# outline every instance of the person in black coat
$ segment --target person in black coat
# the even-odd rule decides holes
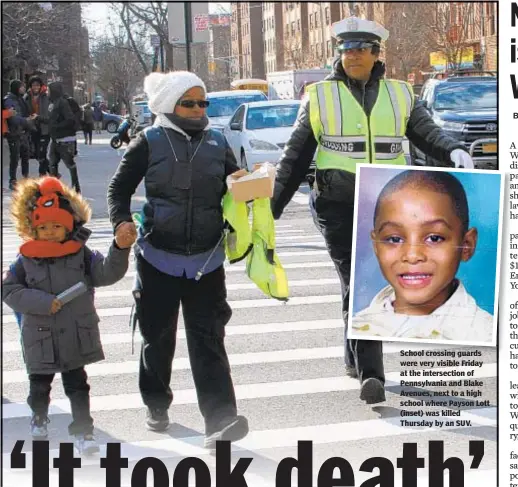
[[[182,305],[189,356],[200,409],[205,421],[205,446],[213,450],[218,440],[237,441],[248,433],[248,419],[238,415],[235,393],[224,343],[225,327],[233,313],[227,301],[224,264],[222,199],[226,191],[226,177],[239,169],[235,157],[224,136],[210,127],[205,111],[207,105],[205,84],[195,74],[187,72],[172,72],[166,74],[152,73],[145,80],[145,90],[149,97],[149,109],[157,115],[154,124],[133,138],[108,188],[108,202],[110,217],[116,235],[136,232],[130,209],[131,198],[142,179],[146,189],[146,202],[141,213],[142,221],[136,246],[137,285],[134,291],[136,315],[142,337],[139,380],[140,395],[148,409],[147,427],[155,431],[164,431],[169,425],[168,410],[174,398],[170,385],[179,311]]]
[[[345,354],[346,374],[360,378],[361,386],[360,398],[370,405],[385,401],[382,344],[376,341],[347,340],[350,270],[351,264],[355,182],[355,171],[331,168],[319,168],[318,158],[315,182],[310,199],[310,208],[316,225],[323,235],[329,252],[340,278],[342,290],[342,311],[345,324]],[[375,22],[352,17],[333,24],[333,29],[340,57],[335,60],[333,72],[325,81],[336,81],[336,89],[348,96],[334,98],[327,104],[334,112],[331,116],[345,115],[341,119],[351,120],[348,112],[363,111],[363,116],[369,120],[380,94],[380,82],[385,74],[385,66],[379,59],[381,41],[388,37],[388,31]],[[274,218],[279,220],[284,209],[305,178],[316,150],[320,150],[321,138],[317,139],[313,130],[309,96],[302,103],[292,134],[278,164],[272,207]],[[405,87],[407,92],[405,96],[412,108],[406,120],[405,135],[414,145],[446,166],[473,167],[473,161],[461,143],[449,136],[434,123],[425,107],[419,103],[412,105],[413,94]],[[355,153],[357,163],[373,162],[365,148],[369,146],[371,134],[367,133],[362,141],[356,134],[344,134],[340,132],[339,139],[333,133],[327,138],[334,141],[350,136],[358,141],[353,144],[333,143],[318,155],[323,159],[326,151],[334,157],[350,158],[350,144],[355,152],[365,151],[366,156],[362,158]],[[351,105],[342,107],[343,100],[351,100]],[[396,146],[402,156],[402,143]],[[366,129],[358,123],[358,131]],[[397,114],[391,112],[389,116],[396,118]],[[316,85],[308,89],[319,89]]]

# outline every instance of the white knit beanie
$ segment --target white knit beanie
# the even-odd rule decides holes
[[[173,71],[164,74],[155,72],[148,75],[144,81],[144,90],[148,97],[148,106],[152,113],[157,114],[174,112],[175,105],[185,92],[194,87],[201,87],[206,93],[206,88],[204,83],[196,74],[186,71]]]

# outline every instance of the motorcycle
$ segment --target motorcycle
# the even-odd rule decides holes
[[[110,141],[110,146],[114,149],[119,149],[123,143],[129,144],[131,137],[142,129],[144,127],[139,126],[137,120],[133,117],[129,115],[119,126],[117,132]]]

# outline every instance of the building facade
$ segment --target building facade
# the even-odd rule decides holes
[[[230,83],[232,79],[231,34],[231,15],[226,14],[222,15],[209,15],[209,29],[208,78],[206,83],[208,91],[217,91],[230,89]]]
[[[263,40],[265,71],[267,73],[284,70],[284,52],[282,40],[283,38],[283,24],[282,19],[283,5],[279,2],[265,2],[263,5],[263,18],[262,22]]]
[[[444,59],[459,59],[458,67],[497,71],[497,3],[464,2],[282,2],[232,3],[232,54],[236,68],[233,74],[234,79],[252,76],[262,78],[260,74],[292,69],[331,68],[335,55],[335,40],[330,32],[332,24],[351,15],[379,22],[390,31],[389,39],[382,45],[381,58],[387,65],[387,74],[392,77],[419,83],[432,72],[439,70]],[[254,18],[258,17],[262,11],[260,35],[252,26]],[[261,45],[263,53],[262,59],[257,49],[253,54],[252,47]]]

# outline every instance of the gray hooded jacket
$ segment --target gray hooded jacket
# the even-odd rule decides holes
[[[31,258],[20,256],[4,274],[2,290],[2,300],[15,311],[22,314],[21,328],[23,353],[28,374],[48,374],[68,371],[105,359],[100,339],[99,320],[94,304],[94,292],[93,288],[112,285],[123,277],[127,271],[130,249],[120,249],[113,243],[106,258],[100,253],[85,247],[75,254],[57,258]],[[58,294],[79,282],[84,282],[90,290],[66,304],[55,314],[50,314],[52,302]]]

